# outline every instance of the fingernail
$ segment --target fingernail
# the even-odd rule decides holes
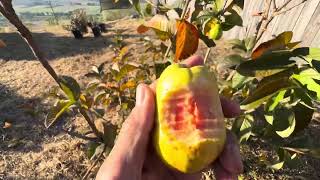
[[[142,105],[144,101],[145,93],[145,89],[143,88],[145,88],[143,84],[139,84],[136,91],[136,106]]]

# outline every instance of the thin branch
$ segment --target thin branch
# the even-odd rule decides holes
[[[272,0],[273,7],[273,11],[276,11],[277,9],[276,0]]]
[[[88,169],[84,175],[81,179],[82,180],[88,179],[87,178],[90,174],[92,169],[97,165],[99,161],[102,157],[105,151],[107,146],[105,145],[104,144],[103,150],[99,155],[97,158],[93,163]]]
[[[209,56],[211,51],[211,47],[208,47],[206,53],[206,54],[204,58],[204,64],[206,64],[206,62]]]
[[[300,2],[300,3],[293,6],[289,8],[282,11],[278,11],[273,14],[275,15],[279,15],[287,12],[297,7],[298,6],[299,6],[307,1],[308,0],[304,0]]]
[[[85,119],[92,130],[93,132],[97,137],[98,138],[103,141],[103,137],[101,133],[99,132],[94,123],[95,122],[92,122],[90,117],[88,115],[86,111],[87,110],[85,110],[82,108],[79,109],[79,110],[81,114]]]
[[[277,9],[277,11],[280,11],[288,5],[292,0],[287,0],[284,4]]]
[[[183,11],[180,18],[183,19],[185,19],[185,14],[186,16],[187,9],[191,0],[186,0],[186,3],[183,9]],[[165,60],[167,58],[169,54],[172,47],[172,41],[170,41],[170,43],[168,47],[164,56]],[[174,36],[176,35],[177,31],[177,29],[174,34]]]

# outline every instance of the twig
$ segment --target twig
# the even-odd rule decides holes
[[[28,28],[22,23],[12,6],[11,1],[5,0],[1,0],[0,11],[9,21],[9,22],[15,26],[20,34],[21,37],[26,41],[33,53],[35,57],[39,60],[42,65],[57,83],[60,85],[58,77],[56,73],[52,67],[50,65],[45,57],[45,56],[40,49],[38,45],[33,39],[32,35]]]
[[[304,0],[300,2],[300,3],[293,6],[287,9],[282,11],[278,11],[275,13],[273,14],[278,15],[279,15],[287,12],[298,6],[299,6],[307,1],[308,0]]]
[[[272,0],[273,8],[273,10],[277,10],[276,0]]]
[[[204,60],[204,64],[206,64],[206,63],[211,51],[211,49],[212,48],[208,47],[206,53]]]
[[[186,3],[183,9],[183,11],[180,18],[183,19],[185,19],[185,14],[186,16],[187,9],[191,0],[186,0]],[[172,47],[172,41],[170,41],[170,43],[168,47],[164,56],[165,60],[167,58],[169,54]],[[177,31],[177,29],[174,34],[174,36],[176,35]]]
[[[95,122],[92,122],[90,117],[88,115],[86,111],[87,110],[85,110],[82,108],[79,109],[79,110],[81,114],[85,119],[92,130],[93,132],[97,137],[98,138],[102,141],[103,141],[103,137],[99,131],[97,129],[94,123]]]
[[[97,158],[93,163],[87,170],[85,174],[83,175],[82,180],[88,179],[86,178],[90,175],[91,171],[97,164],[103,155],[104,151],[105,151],[107,146],[105,144],[102,152],[101,152]]]
[[[287,0],[284,4],[277,9],[277,11],[280,11],[288,5],[292,0]]]

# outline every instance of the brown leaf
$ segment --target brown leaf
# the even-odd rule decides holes
[[[12,124],[8,122],[5,122],[3,128],[4,129],[8,129],[12,127]]]
[[[0,40],[0,48],[6,47],[6,43],[5,45],[4,41]]]
[[[300,42],[296,42],[290,43],[291,40],[293,36],[293,32],[291,31],[287,31],[280,34],[274,39],[270,40],[259,45],[253,52],[251,56],[252,60],[256,59],[264,54],[268,53],[268,52],[276,50],[291,49],[297,46]]]
[[[180,60],[187,58],[196,52],[198,47],[199,39],[199,34],[197,28],[192,24],[184,20],[181,20],[177,22],[177,31],[176,46],[175,61],[177,62]]]

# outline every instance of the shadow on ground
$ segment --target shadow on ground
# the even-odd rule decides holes
[[[11,89],[0,83],[0,137],[1,141],[0,146],[0,152],[3,151],[38,152],[42,150],[42,144],[48,141],[49,139],[62,133],[68,134],[72,137],[74,137],[86,140],[94,140],[94,139],[85,137],[85,136],[76,132],[72,130],[68,130],[72,124],[71,118],[66,116],[60,121],[49,129],[46,129],[44,125],[44,119],[49,105],[42,103],[41,98],[37,98],[27,99],[18,95]],[[12,127],[3,128],[5,124],[8,126],[8,124]]]
[[[71,36],[58,36],[52,33],[46,32],[42,33],[33,33],[33,36],[36,42],[37,41],[49,60],[66,57],[73,56],[81,54],[90,53],[96,52],[108,47],[111,44],[115,34],[105,34],[101,37],[96,38],[92,37],[86,37],[83,39],[76,39]],[[0,49],[0,59],[9,60],[35,60],[34,56],[24,40],[23,40],[18,33],[0,33],[0,37],[8,46]],[[123,34],[124,37],[140,37],[139,35],[131,34]]]

